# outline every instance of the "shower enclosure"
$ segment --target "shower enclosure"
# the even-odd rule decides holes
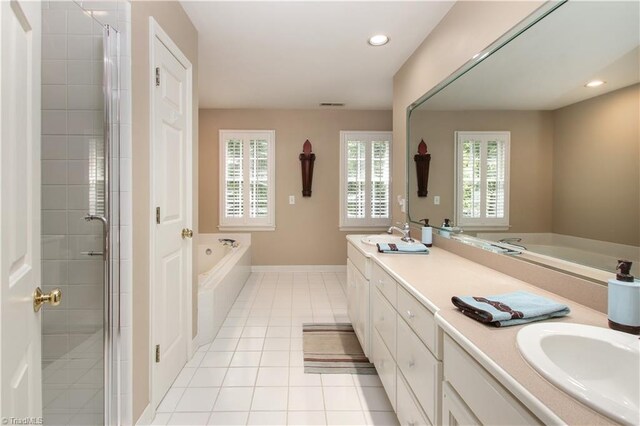
[[[43,42],[42,47],[42,258],[44,292],[60,287],[63,301],[56,307],[44,306],[42,318],[43,407],[44,425],[88,425],[119,424],[119,410],[119,277],[119,32],[104,22],[110,11],[85,10],[80,3],[69,1],[45,2],[42,13]]]

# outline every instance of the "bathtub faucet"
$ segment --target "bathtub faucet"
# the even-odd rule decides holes
[[[522,238],[514,237],[512,238],[503,238],[499,240],[498,241],[498,242],[507,244],[527,250],[528,249],[524,246],[516,243],[520,243],[522,240]]]
[[[233,239],[224,238],[220,239],[217,240],[225,246],[230,246],[234,248],[239,246],[237,245],[239,245],[237,241]]]

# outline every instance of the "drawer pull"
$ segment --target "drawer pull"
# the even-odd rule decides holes
[[[410,361],[408,364],[409,369],[410,368],[413,368],[415,366],[415,362],[414,361]]]
[[[416,422],[415,421],[411,421],[410,423],[409,421],[407,425],[410,426],[415,426],[416,424]]]
[[[407,310],[407,314],[409,318],[410,319],[416,318],[415,317],[415,315],[411,310]]]

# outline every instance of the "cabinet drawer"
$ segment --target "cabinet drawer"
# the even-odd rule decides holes
[[[414,331],[432,353],[436,354],[436,328],[434,315],[422,304],[405,290],[399,286],[397,291],[398,301],[398,311],[400,315]]]
[[[409,385],[427,416],[432,423],[437,423],[438,406],[437,401],[440,394],[441,378],[441,364],[435,358],[418,337],[403,320],[399,319],[398,321],[397,359],[396,357],[398,367],[406,379]]]
[[[368,281],[371,276],[371,259],[366,256],[356,248],[349,242],[347,247],[348,251],[347,255],[349,259],[353,264]]]
[[[470,410],[453,389],[448,382],[443,382],[442,421],[442,426],[470,426],[481,425],[480,421],[476,418]]]
[[[396,364],[378,332],[374,329],[371,333],[372,337],[372,361],[375,366],[380,379],[391,403],[392,407],[396,410]]]
[[[397,376],[397,385],[396,389],[397,407],[396,409],[399,422],[401,426],[421,426],[426,425],[430,426],[431,424],[424,415],[419,407],[419,406],[411,394],[402,374],[398,371]]]
[[[449,382],[456,392],[482,424],[501,425],[521,425],[542,424],[539,420],[534,416],[512,395],[463,349],[449,337],[445,334],[444,345],[444,372],[445,380]]]
[[[372,282],[380,291],[384,295],[395,309],[397,302],[397,284],[395,280],[386,272],[382,268],[376,264],[373,264],[372,279],[371,277]]]
[[[373,309],[372,316],[373,326],[378,332],[389,350],[395,359],[396,345],[396,312],[377,288],[374,292],[373,303]]]

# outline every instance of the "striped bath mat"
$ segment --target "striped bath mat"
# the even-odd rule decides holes
[[[359,374],[368,375],[377,374],[374,366],[365,355],[362,349],[351,324],[347,323],[317,323],[313,324],[303,324],[303,331],[304,369],[305,373],[337,374]]]

